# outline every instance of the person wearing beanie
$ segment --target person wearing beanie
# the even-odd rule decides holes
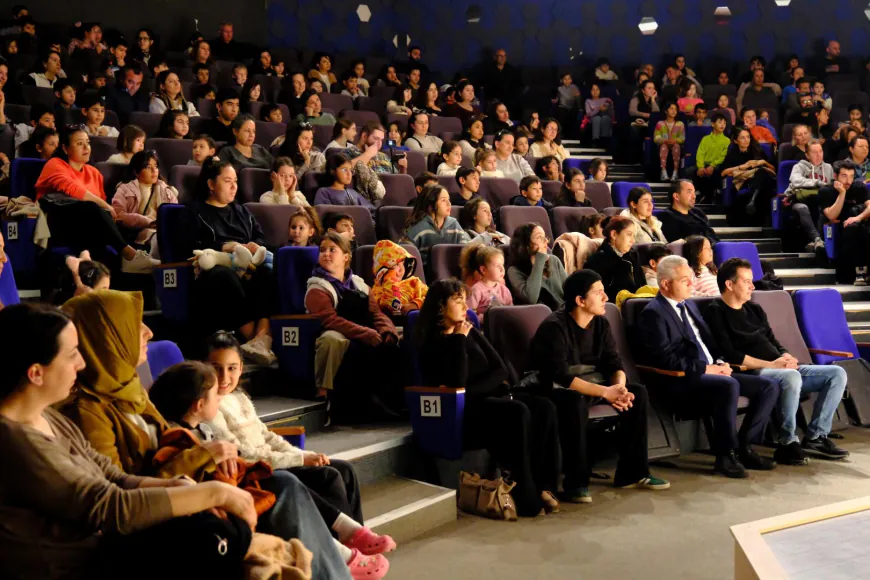
[[[618,412],[618,442],[619,460],[614,478],[614,487],[665,490],[671,486],[668,481],[650,475],[647,448],[647,410],[649,400],[646,388],[639,384],[628,384],[622,360],[618,351],[608,322],[604,315],[608,299],[601,277],[592,270],[579,270],[569,276],[563,285],[564,307],[551,314],[539,327],[531,343],[528,371],[537,371],[542,387],[556,405],[563,457],[564,484],[563,500],[575,503],[588,503],[592,501],[588,486],[590,469],[587,448],[587,424],[591,398],[610,405]]]

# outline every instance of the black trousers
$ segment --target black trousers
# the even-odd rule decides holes
[[[769,378],[746,374],[735,374],[731,376],[711,375],[704,374],[696,379],[686,379],[674,381],[672,388],[676,408],[682,412],[712,416],[713,428],[713,445],[716,455],[724,455],[737,448],[741,448],[759,442],[779,396],[780,390],[778,383]],[[735,429],[739,395],[748,397],[751,401],[739,432]]]
[[[360,485],[356,474],[351,464],[347,461],[336,459],[330,459],[330,465],[318,467],[310,466],[293,467],[288,470],[294,475],[308,488],[309,492],[325,521],[330,528],[341,512],[360,524],[364,524],[361,506]]]
[[[851,267],[865,267],[870,265],[870,227],[863,223],[859,223],[842,228],[841,245],[839,253],[840,258]]]
[[[510,479],[517,483],[512,493],[519,515],[527,517],[536,515],[543,507],[541,491],[556,492],[560,473],[557,416],[556,405],[545,396],[528,393],[516,393],[512,397],[483,397],[467,399],[464,419],[465,437],[470,445],[486,448],[501,467],[510,472]]]
[[[89,250],[96,260],[106,254],[106,246],[112,247],[119,255],[128,244],[109,213],[94,203],[85,201],[76,202],[60,205],[42,204],[43,209],[48,209],[46,216],[54,245],[72,247],[74,251]]]
[[[552,389],[550,396],[557,408],[564,477],[563,487],[567,490],[582,487],[588,487],[591,468],[588,457],[587,442],[587,427],[591,398],[576,391],[565,389]],[[627,384],[628,390],[635,395],[632,408],[619,414],[617,432],[617,442],[619,458],[613,484],[620,486],[634,483],[649,475],[647,451],[647,410],[649,399],[646,387],[638,384]]]
[[[272,270],[261,266],[255,270],[249,279],[243,279],[233,269],[223,266],[216,266],[210,270],[201,273],[194,283],[193,319],[198,332],[210,334],[219,330],[236,330],[248,323],[267,318],[275,312],[276,294],[276,284]]]
[[[698,167],[692,166],[686,170],[687,177],[692,180],[697,190],[703,198],[708,200],[712,198],[716,189],[722,187],[721,167],[715,166],[712,175],[702,177],[698,176]]]

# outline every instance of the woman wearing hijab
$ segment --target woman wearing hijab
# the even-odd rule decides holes
[[[71,299],[62,308],[73,322],[78,332],[79,349],[86,365],[78,374],[76,397],[67,405],[65,412],[78,426],[92,447],[128,474],[140,475],[148,471],[153,453],[157,449],[159,438],[170,427],[151,402],[139,379],[136,368],[147,361],[147,342],[152,336],[150,329],[142,322],[143,300],[141,293],[99,290]],[[274,507],[260,516],[257,529],[286,539],[299,538],[313,553],[313,578],[349,578],[348,569],[340,557],[326,526],[304,485],[292,474],[279,470],[261,484],[278,497]],[[237,448],[225,442],[214,442],[184,451],[161,467],[162,472],[186,475],[211,462],[219,470],[231,469],[230,464],[237,456]]]

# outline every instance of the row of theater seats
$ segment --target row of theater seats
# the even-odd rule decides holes
[[[832,289],[796,291],[792,297],[785,291],[756,291],[752,299],[763,307],[776,337],[801,364],[830,364],[862,356],[849,330],[839,293]],[[634,364],[643,347],[636,325],[640,314],[650,299],[631,299],[624,304],[622,312],[613,304],[606,304],[606,314],[629,381],[647,384],[653,403],[650,407],[649,434],[649,451],[651,460],[680,454],[680,444],[674,424],[675,420],[701,419],[708,423],[709,417],[677,417],[666,395],[668,376],[651,367]],[[405,389],[416,444],[424,451],[436,457],[458,461],[468,449],[463,438],[464,388],[425,387],[413,386]],[[544,304],[527,306],[493,307],[488,311],[483,331],[505,361],[509,361],[512,381],[516,381],[527,365],[530,342],[538,327],[551,312]],[[590,422],[608,426],[608,418],[617,414],[610,405],[600,404],[590,407]],[[416,313],[411,313],[406,330],[412,352],[412,360],[416,360],[416,347],[413,343],[413,326]],[[803,425],[811,411],[815,394],[802,403]],[[841,402],[835,428],[846,426],[846,412]],[[692,298],[702,310],[712,298]],[[749,400],[741,396],[738,405],[740,412],[748,408]]]

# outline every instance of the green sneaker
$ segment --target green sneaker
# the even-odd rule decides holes
[[[657,491],[662,490],[666,490],[670,488],[670,483],[666,480],[652,476],[648,476],[634,483],[618,487],[621,489],[630,489],[635,488],[653,490]]]
[[[592,503],[592,497],[587,487],[577,487],[579,488],[567,489],[560,495],[562,500],[571,503]]]

